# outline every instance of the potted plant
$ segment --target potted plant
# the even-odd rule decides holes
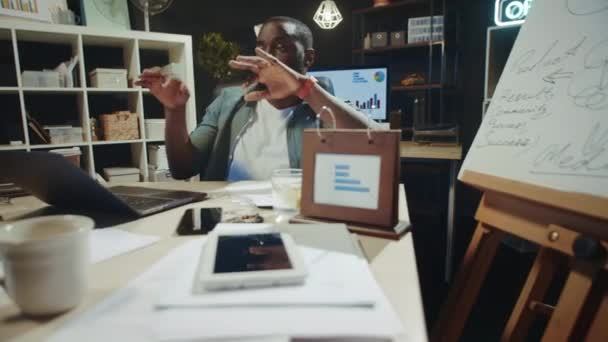
[[[213,32],[202,35],[199,41],[197,52],[197,61],[206,72],[214,79],[220,82],[224,82],[229,81],[236,75],[235,71],[230,68],[228,64],[229,60],[233,59],[239,54],[240,49],[237,43],[226,41],[220,33],[214,32]]]

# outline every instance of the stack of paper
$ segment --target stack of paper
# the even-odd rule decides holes
[[[299,248],[309,273],[303,286],[284,286],[246,289],[235,291],[207,291],[200,294],[193,294],[192,289],[195,282],[197,263],[191,263],[185,267],[182,275],[178,277],[174,286],[156,303],[159,308],[200,307],[249,307],[272,306],[317,306],[322,307],[335,306],[358,307],[373,307],[377,300],[378,295],[375,289],[374,279],[370,276],[367,261],[352,255],[309,248]]]
[[[166,301],[169,291],[180,286],[182,280],[175,282],[176,274],[186,274],[184,267],[196,261],[203,246],[204,239],[189,242],[174,251],[132,282],[83,315],[69,323],[52,337],[51,341],[76,340],[98,341],[115,340],[145,341],[150,340],[201,340],[254,338],[265,341],[271,336],[287,336],[307,338],[391,338],[397,336],[404,338],[402,325],[379,288],[368,269],[363,270],[353,279],[344,279],[342,283],[344,289],[358,280],[367,284],[366,305],[324,305],[320,302],[315,305],[305,306],[296,305],[282,306],[237,305],[208,307],[200,306],[158,308],[159,298]],[[309,262],[317,262],[319,266],[334,259],[333,252],[314,255],[307,253]],[[354,255],[349,262],[347,269],[354,269],[360,260]],[[368,305],[372,298],[374,305]],[[339,277],[332,277],[331,282]]]
[[[222,192],[244,194],[262,194],[271,193],[272,189],[271,181],[241,181],[232,183],[220,189],[208,192]]]
[[[238,182],[232,183],[220,189],[209,192],[227,193],[237,195],[240,197],[244,198],[258,207],[272,207],[273,200],[272,197],[272,186],[270,181],[242,181]]]

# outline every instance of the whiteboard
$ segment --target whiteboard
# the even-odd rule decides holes
[[[527,21],[522,28],[511,53],[486,114],[461,169],[459,179],[468,170],[558,190],[608,197],[608,0],[535,0]]]

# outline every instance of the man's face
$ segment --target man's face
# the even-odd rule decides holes
[[[304,52],[304,48],[301,43],[294,40],[292,36],[296,28],[294,24],[283,22],[275,22],[265,23],[258,36],[256,46],[261,48],[274,56],[293,69],[301,73],[305,73]]]

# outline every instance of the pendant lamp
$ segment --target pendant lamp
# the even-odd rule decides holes
[[[342,20],[342,16],[339,11],[336,4],[333,0],[325,0],[322,1],[313,18],[314,21],[323,29],[332,29],[336,27]]]

